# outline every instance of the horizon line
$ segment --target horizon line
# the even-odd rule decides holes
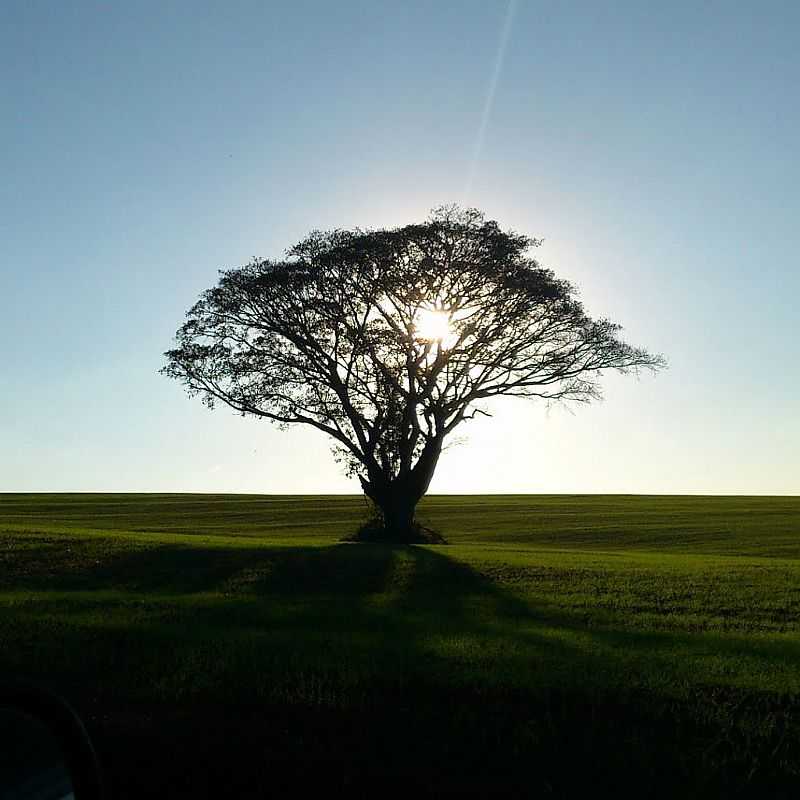
[[[424,495],[421,500],[430,497],[729,497],[752,498],[800,498],[800,491],[784,493],[711,492],[698,490],[681,492],[435,492]],[[365,499],[365,494],[354,492],[227,492],[203,491],[118,491],[74,490],[49,491],[45,490],[0,490],[0,497],[12,495],[93,495],[150,496],[164,495],[175,496],[258,497],[347,497]]]

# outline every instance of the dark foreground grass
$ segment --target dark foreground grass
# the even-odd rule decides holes
[[[393,792],[570,796],[613,792],[619,796],[794,796],[800,784],[800,498],[584,497],[444,497],[425,500],[422,520],[445,534],[450,545],[397,547],[337,543],[365,519],[366,507],[358,498],[129,495],[0,495],[0,670],[51,686],[75,703],[96,738],[114,797],[282,796],[322,788],[328,796],[371,796]]]

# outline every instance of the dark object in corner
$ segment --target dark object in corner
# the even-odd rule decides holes
[[[103,794],[99,762],[82,721],[64,699],[43,688],[25,683],[0,684],[0,800],[40,800],[72,797],[76,800],[101,800]]]

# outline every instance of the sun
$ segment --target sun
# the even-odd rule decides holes
[[[417,336],[424,341],[435,341],[440,343],[442,347],[447,348],[455,344],[455,335],[451,327],[449,314],[443,311],[423,308],[419,310],[415,322],[415,331]]]

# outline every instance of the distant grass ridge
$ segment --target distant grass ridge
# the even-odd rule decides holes
[[[428,778],[442,790],[482,786],[515,793],[533,758],[543,787],[575,789],[580,777],[564,765],[566,754],[582,760],[594,786],[602,769],[639,787],[706,796],[788,791],[800,774],[800,498],[617,496],[446,496],[425,498],[420,518],[450,541],[446,547],[338,544],[338,539],[363,521],[369,511],[361,498],[173,495],[0,495],[0,669],[40,680],[67,694],[109,741],[134,748],[135,731],[169,730],[201,749],[230,746],[221,738],[228,708],[249,719],[238,732],[255,754],[266,740],[286,775],[302,780],[307,762],[326,763],[344,793],[374,768],[348,773],[348,758],[361,746],[401,782]],[[132,763],[109,745],[105,755],[121,796],[133,795]],[[404,747],[424,759],[433,747],[443,767],[413,767],[392,753]],[[216,720],[216,733],[200,742],[197,716]],[[267,730],[257,708],[281,722],[283,737]],[[358,739],[366,719],[375,727],[375,741]],[[158,768],[166,774],[174,767],[163,757]]]
[[[800,497],[620,495],[453,495],[425,497],[419,507],[420,520],[457,543],[514,543],[590,549],[651,549],[659,551],[699,552],[797,557],[800,552],[798,529]],[[0,527],[15,530],[27,529],[148,532],[267,537],[299,543],[334,542],[366,520],[370,511],[362,496],[341,495],[313,496],[143,494],[0,494]]]

